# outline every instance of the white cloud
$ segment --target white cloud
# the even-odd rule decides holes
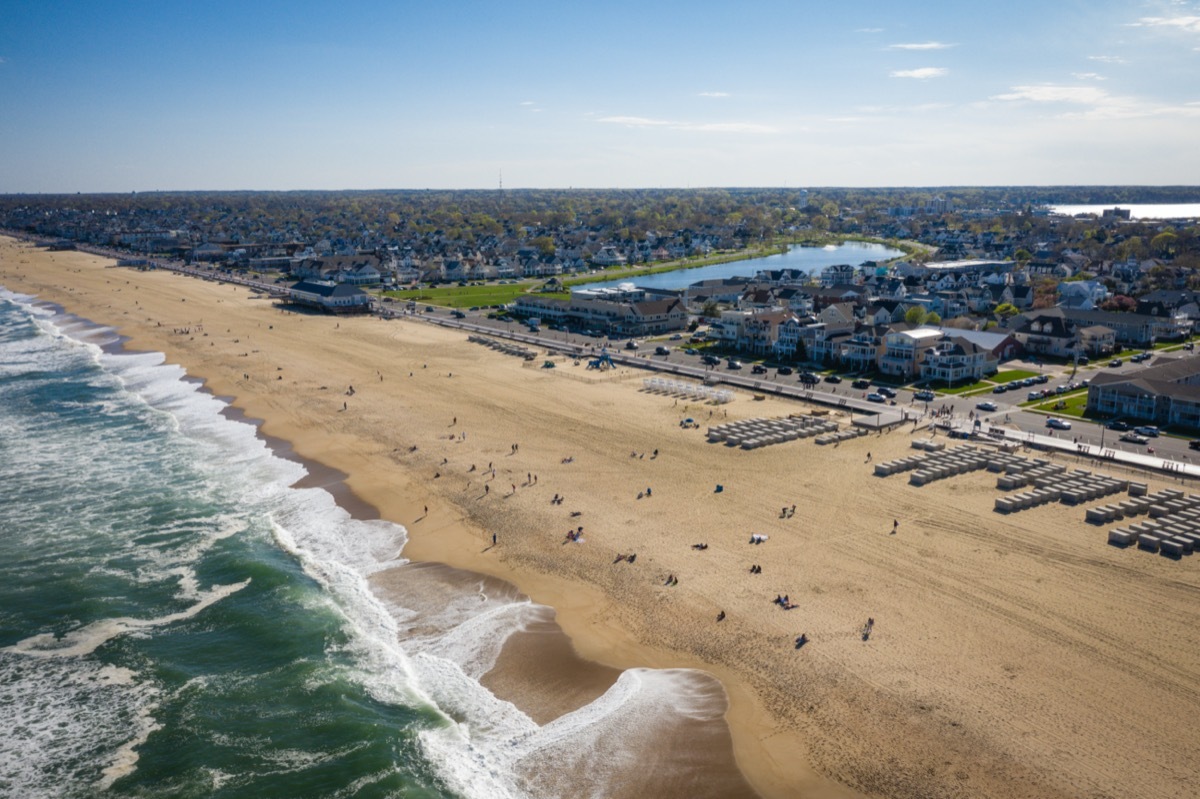
[[[1013,87],[1010,93],[992,96],[992,100],[1013,101],[1049,102],[1095,104],[1102,102],[1110,97],[1108,93],[1099,87],[1082,86],[1043,85],[1039,86],[1019,86]]]
[[[600,122],[623,125],[633,127],[669,126],[675,123],[664,120],[656,120],[647,118],[630,116],[613,116],[600,118]]]
[[[920,51],[940,50],[950,48],[957,45],[938,42],[925,42],[923,43],[906,43],[889,45],[888,49]]]
[[[779,132],[777,128],[756,123],[740,122],[710,122],[706,123],[655,119],[632,116],[611,116],[601,118],[597,121],[604,123],[615,124],[637,128],[667,128],[677,130],[704,132],[770,134]]]
[[[1096,61],[1104,63],[1117,64],[1124,64],[1128,63],[1126,59],[1120,56],[1102,55],[1097,56],[1088,56],[1088,60]]]
[[[725,98],[730,96],[730,94],[726,92],[718,91],[707,91],[703,92],[700,92],[698,96],[702,97],[713,98]]]
[[[535,105],[535,101],[523,101],[519,104],[522,106],[531,106]]]
[[[897,78],[908,78],[924,80],[931,78],[943,77],[948,74],[948,69],[935,67],[926,67],[909,70],[898,70],[890,72],[890,77]]]
[[[1074,105],[1082,108],[1062,113],[1062,118],[1079,119],[1101,119],[1105,120],[1162,117],[1200,117],[1200,103],[1185,103],[1181,105],[1162,105],[1130,96],[1116,96],[1096,86],[1041,85],[1037,86],[1016,86],[1008,93],[992,96],[991,100]]]
[[[876,28],[861,28],[854,31],[856,33],[879,33],[884,31],[884,28],[874,27]]]
[[[1192,33],[1200,34],[1200,16],[1178,16],[1174,17],[1144,17],[1135,23],[1130,23],[1130,27],[1158,27],[1173,28]]]
[[[1107,79],[1098,73],[1090,72],[1076,72],[1071,75],[1079,80],[1087,80],[1102,81]]]

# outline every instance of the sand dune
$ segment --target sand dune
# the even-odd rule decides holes
[[[730,723],[738,763],[755,789],[767,796],[1010,797],[1190,797],[1200,765],[1192,742],[1200,709],[1199,555],[1176,561],[1106,546],[1104,532],[1083,523],[1083,509],[1051,505],[1004,517],[992,512],[996,476],[981,471],[916,488],[903,476],[876,478],[869,463],[910,452],[910,429],[821,448],[810,439],[745,452],[705,441],[707,421],[807,413],[805,405],[741,394],[728,406],[700,405],[645,392],[635,369],[599,374],[562,359],[552,371],[468,342],[465,335],[416,322],[286,314],[244,289],[164,273],[105,268],[104,260],[77,253],[46,253],[0,239],[0,284],[56,302],[93,321],[119,326],[134,348],[161,350],[306,456],[343,471],[354,493],[412,532],[406,554],[508,579],[535,600],[551,605],[580,655],[608,666],[699,667],[721,678],[731,698]],[[563,544],[565,532],[582,525],[584,542]],[[787,612],[771,602],[782,593],[798,606]],[[678,426],[685,415],[703,423],[699,432]],[[792,642],[802,631],[812,639],[801,651]],[[860,634],[868,616],[876,621],[869,639]],[[636,563],[613,562],[618,554],[637,553]],[[780,519],[780,507],[796,504],[795,516]]]

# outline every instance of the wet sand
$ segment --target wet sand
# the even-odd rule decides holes
[[[699,668],[719,678],[729,697],[728,724],[737,763],[755,790],[767,797],[1192,797],[1200,758],[1189,745],[1200,708],[1200,629],[1193,623],[1200,584],[1195,556],[1176,561],[1107,546],[1104,531],[1082,523],[1083,509],[1055,505],[1005,516],[994,513],[995,476],[976,472],[915,489],[904,477],[876,478],[867,463],[910,454],[909,430],[819,448],[810,440],[746,451],[706,443],[703,432],[678,427],[683,415],[701,420],[806,413],[804,404],[738,395],[728,407],[699,406],[640,391],[642,374],[629,369],[599,375],[565,361],[546,371],[466,341],[462,334],[413,322],[287,315],[241,288],[167,274],[104,268],[104,260],[77,253],[44,253],[0,240],[0,284],[55,301],[86,318],[118,326],[136,349],[163,351],[294,448],[344,474],[350,491],[411,531],[404,555],[495,576],[554,610],[577,655],[609,668]],[[513,637],[486,680],[544,719],[587,698],[604,684],[585,670],[578,689],[556,688],[534,703],[520,680],[532,634]],[[559,644],[545,646],[549,670],[575,669]],[[564,532],[584,525],[584,543],[563,546]],[[787,593],[798,609],[784,612],[770,600]],[[877,621],[869,641],[859,633],[867,616]],[[779,519],[779,507],[795,503],[796,517]],[[637,564],[613,563],[616,554],[632,552]],[[802,631],[813,641],[801,651],[792,642]],[[770,535],[762,546],[747,543],[753,533]],[[491,481],[481,475],[489,461],[497,470]],[[646,764],[669,749],[644,752]]]

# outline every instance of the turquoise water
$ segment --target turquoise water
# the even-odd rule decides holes
[[[883,261],[903,256],[903,252],[883,245],[859,242],[848,242],[824,247],[807,247],[793,246],[785,253],[770,256],[690,269],[684,269],[644,276],[587,284],[586,288],[613,287],[632,282],[643,288],[678,289],[703,280],[743,276],[750,277],[762,270],[798,269],[809,274],[817,274],[825,267],[840,264],[860,265],[868,261]]]
[[[654,763],[653,774],[690,769],[686,749],[648,761],[655,743],[684,723],[719,724],[726,704],[718,683],[694,671],[629,669],[597,700],[542,726],[480,685],[509,635],[551,614],[508,588],[460,571],[453,579],[400,558],[406,530],[389,522],[353,520],[324,489],[294,487],[306,470],[270,452],[252,425],[227,419],[224,406],[156,353],[122,353],[115,335],[0,289],[0,718],[0,796],[27,797],[492,797],[613,795],[616,781],[627,786],[632,763]],[[371,589],[370,576],[392,568],[386,597]],[[705,795],[693,785],[679,795]]]
[[[363,558],[399,551],[403,529],[351,520],[322,491],[289,489],[300,467],[274,457],[254,437],[252,427],[220,418],[219,403],[181,380],[179,370],[158,365],[159,355],[111,355],[63,333],[63,319],[12,300],[0,303],[0,503],[0,713],[14,721],[0,744],[0,793],[11,796],[444,796],[455,792],[433,765],[419,736],[450,731],[449,721],[399,674],[392,678],[362,669],[369,656],[386,656],[387,642],[355,631],[354,597],[336,587],[338,571],[364,570]],[[331,561],[314,570],[318,550],[343,536],[365,544],[357,564]]]

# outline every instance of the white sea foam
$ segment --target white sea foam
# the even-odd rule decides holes
[[[528,795],[565,795],[556,775],[544,773],[536,767],[545,752],[564,753],[593,769],[602,794],[603,774],[624,756],[636,757],[636,741],[652,744],[654,731],[681,718],[712,719],[724,713],[724,697],[714,680],[697,672],[630,670],[597,701],[541,727],[510,703],[497,698],[479,684],[510,635],[552,612],[521,598],[466,588],[431,612],[386,605],[371,589],[367,577],[381,569],[398,566],[406,535],[403,527],[385,522],[353,520],[325,490],[291,488],[305,473],[301,465],[273,456],[252,425],[230,421],[220,414],[225,405],[185,380],[183,370],[154,353],[112,355],[103,352],[97,342],[114,340],[112,333],[84,334],[84,325],[65,324],[44,309],[31,310],[49,335],[65,336],[64,330],[87,340],[80,344],[126,397],[150,411],[165,432],[179,432],[202,448],[204,457],[187,456],[213,486],[238,493],[245,506],[269,509],[273,539],[325,590],[324,597],[343,617],[356,678],[378,701],[427,707],[442,713],[443,723],[421,731],[417,737],[429,761],[450,789],[466,797],[506,798]],[[118,635],[151,630],[193,616],[246,585],[248,581],[201,590],[193,566],[215,542],[246,529],[245,520],[227,517],[214,527],[210,520],[179,521],[156,532],[166,537],[191,537],[188,545],[140,549],[139,579],[175,581],[176,597],[193,603],[188,609],[150,619],[118,618],[92,623],[58,638],[48,634],[32,636],[0,653],[0,657],[35,654],[39,663],[83,663],[98,646]],[[125,689],[132,703],[125,716],[126,727],[111,739],[124,741],[99,779],[110,781],[134,768],[137,748],[153,730],[152,703],[130,674],[93,681],[108,690]],[[278,764],[284,768],[299,767],[312,753],[294,752]],[[213,771],[213,787],[237,783],[238,777]],[[101,411],[117,415],[129,411],[120,401]],[[29,360],[46,356],[34,346],[27,353]],[[47,452],[48,460],[78,453]],[[136,479],[106,472],[106,480]],[[71,727],[91,736],[87,723]],[[87,524],[87,508],[81,508],[79,523]]]
[[[198,601],[187,609],[155,618],[145,619],[122,617],[101,620],[58,637],[51,633],[45,633],[29,637],[1,650],[27,655],[43,657],[76,657],[90,654],[105,643],[127,633],[160,627],[190,618],[224,598],[246,587],[252,580],[248,579],[239,583],[214,587],[206,592],[202,592]]]
[[[6,732],[0,739],[0,783],[8,796],[49,797],[63,796],[65,786],[81,778],[105,787],[136,763],[136,747],[152,730],[158,689],[149,681],[137,681],[132,674],[86,660],[35,660],[0,650],[0,707],[4,708]],[[109,741],[124,741],[105,763],[94,761],[98,744]]]

